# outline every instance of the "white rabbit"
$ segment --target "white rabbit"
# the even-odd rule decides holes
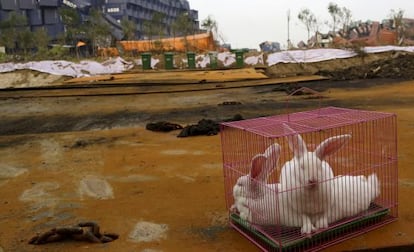
[[[302,218],[289,209],[287,202],[287,193],[279,193],[280,189],[280,184],[267,184],[268,177],[275,170],[280,154],[280,146],[276,143],[266,149],[265,153],[254,156],[251,163],[251,169],[249,174],[239,177],[233,188],[234,203],[230,210],[239,212],[240,218],[254,224],[263,225],[284,225],[294,227],[302,227]]]
[[[328,214],[328,222],[332,223],[341,219],[354,216],[368,209],[370,205],[380,194],[380,188],[377,175],[374,173],[367,177],[363,176],[337,176],[332,181],[332,192],[334,199],[334,203]]]
[[[294,153],[293,158],[285,163],[281,169],[280,179],[281,189],[283,192],[287,192],[289,207],[298,215],[302,216],[302,221],[301,234],[308,234],[319,229],[328,227],[328,210],[332,207],[334,195],[332,193],[331,180],[335,177],[331,167],[324,159],[338,150],[352,137],[349,134],[331,137],[319,144],[313,152],[308,151],[306,144],[300,135],[284,123],[284,129],[289,135],[287,136],[289,147]]]

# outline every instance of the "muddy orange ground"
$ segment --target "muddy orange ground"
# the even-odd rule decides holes
[[[11,251],[257,251],[256,247],[227,225],[227,215],[224,200],[220,136],[176,138],[178,132],[158,133],[147,131],[141,126],[80,132],[8,136],[0,136],[0,167],[3,171],[0,187],[0,250]],[[325,97],[349,101],[365,101],[358,107],[373,110],[393,112],[398,115],[399,144],[399,220],[393,223],[330,248],[326,251],[351,250],[414,243],[414,204],[412,199],[414,191],[414,109],[411,102],[414,98],[414,81],[399,84],[361,89],[331,89],[324,92]],[[28,245],[26,241],[37,232],[45,231],[53,227],[76,223],[85,220],[93,220],[99,223],[103,231],[116,232],[121,237],[112,243],[96,244],[77,242],[58,243],[39,246]],[[93,185],[89,189],[101,194],[99,199],[88,195],[88,190],[81,190],[81,181],[86,178],[106,182],[112,190],[97,192]],[[148,229],[144,236],[159,239],[150,241],[134,242],[132,232],[136,223],[151,222],[159,228]],[[395,105],[381,106],[381,99],[395,99]]]
[[[183,71],[179,70],[175,71],[144,71],[133,73],[127,73],[86,77],[74,78],[63,82],[66,84],[74,84],[97,83],[103,84],[126,83],[178,83],[221,82],[248,80],[267,79],[268,77],[260,71],[250,68],[243,68],[239,69],[213,70],[205,70]]]

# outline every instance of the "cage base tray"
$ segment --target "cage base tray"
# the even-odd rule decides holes
[[[269,251],[276,250],[280,250],[287,251],[299,248],[311,248],[313,244],[319,244],[325,241],[331,241],[341,237],[350,233],[356,232],[365,228],[368,226],[376,224],[382,221],[389,214],[390,210],[388,209],[381,209],[367,216],[363,216],[350,222],[337,226],[335,226],[329,229],[315,234],[310,237],[300,235],[300,228],[284,227],[278,227],[281,231],[281,237],[279,237],[281,245],[275,242],[263,233],[256,229],[256,228],[240,218],[237,214],[230,214],[230,220],[233,226],[250,238],[254,239],[257,242],[263,247],[268,249]],[[282,232],[288,230],[297,230],[294,232],[298,233],[298,239],[293,240],[285,235],[289,232]]]

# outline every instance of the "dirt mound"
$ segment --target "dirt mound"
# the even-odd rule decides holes
[[[67,77],[58,75],[54,75],[31,70],[19,70],[13,72],[1,73],[0,84],[0,89],[11,88],[34,87],[41,85],[58,85],[70,77]]]
[[[328,73],[343,69],[347,69],[351,67],[355,67],[373,63],[374,62],[382,60],[391,58],[393,54],[392,52],[385,52],[381,53],[367,54],[350,58],[338,59],[324,61],[311,63],[281,63],[271,66],[266,69],[266,75],[273,77],[281,77],[307,75],[312,75],[317,74],[320,72]]]
[[[365,79],[376,78],[399,79],[409,80],[414,79],[414,54],[406,52],[387,52],[383,53],[368,54],[357,56],[352,58],[340,59],[311,63],[293,63],[285,64],[281,63],[267,68],[266,73],[268,76],[275,77],[280,77],[304,75],[315,74],[329,77],[335,80],[344,80]]]
[[[398,52],[390,57],[369,63],[350,67],[348,68],[343,68],[331,71],[323,70],[316,73],[317,74],[330,77],[334,80],[343,80],[364,79],[377,78],[400,79],[410,80],[414,79],[414,54],[408,53],[402,53]]]

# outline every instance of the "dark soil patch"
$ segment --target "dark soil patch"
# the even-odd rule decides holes
[[[28,116],[16,119],[14,118],[4,118],[0,123],[0,135],[36,134],[43,133],[78,131],[86,131],[96,129],[108,129],[119,126],[125,126],[131,124],[135,124],[145,119],[141,113],[125,111],[120,111],[115,113],[105,114],[91,114],[79,116],[62,115],[46,116]]]
[[[179,133],[178,137],[184,137],[195,136],[204,135],[209,136],[216,135],[219,133],[220,129],[220,121],[216,121],[209,119],[202,119],[195,125],[191,125],[187,126]],[[234,121],[238,121],[243,120],[243,118],[240,114],[236,114],[231,118],[223,120],[225,122]]]
[[[9,138],[0,138],[0,148],[9,148],[13,146],[17,146],[29,143],[33,140],[33,137],[25,136],[15,136],[17,137]]]
[[[95,139],[80,139],[75,142],[70,148],[84,148],[90,145],[99,144],[104,144],[108,143],[113,142],[117,139],[115,138],[109,138],[111,139],[105,138],[97,138]]]
[[[78,131],[85,131],[97,129],[110,129],[116,127],[128,127],[155,122],[171,122],[186,123],[199,122],[202,118],[207,118],[216,122],[222,122],[238,113],[246,119],[298,111],[305,109],[317,108],[321,106],[333,106],[355,108],[361,107],[367,104],[372,105],[399,105],[403,106],[412,105],[414,101],[405,98],[397,99],[379,99],[373,100],[368,97],[350,101],[344,100],[338,101],[328,98],[309,99],[313,96],[304,93],[299,96],[282,98],[278,95],[272,98],[271,92],[283,92],[288,94],[297,89],[305,87],[321,92],[336,88],[352,89],[357,88],[367,88],[380,85],[390,85],[391,79],[371,79],[365,80],[325,81],[318,81],[306,83],[271,85],[247,88],[248,101],[252,97],[251,102],[238,102],[230,100],[229,104],[211,102],[215,104],[189,107],[185,106],[178,108],[152,112],[137,110],[125,109],[109,113],[100,113],[92,112],[88,114],[74,115],[63,114],[52,115],[22,116],[14,115],[9,117],[5,115],[0,122],[0,135],[12,135]],[[86,146],[90,143],[79,142],[75,147]],[[76,102],[88,102],[90,98],[83,98]],[[16,143],[6,143],[0,142],[0,146],[19,143],[18,139]],[[207,134],[214,134],[218,130],[207,130]],[[190,132],[198,132],[193,128]],[[24,103],[23,107],[31,103]],[[39,101],[33,98],[34,103]],[[60,99],[58,98],[44,98],[48,99]]]
[[[178,124],[165,121],[161,121],[159,122],[149,123],[146,125],[146,129],[151,131],[162,132],[168,132],[180,129],[184,129],[183,128],[182,126]]]

